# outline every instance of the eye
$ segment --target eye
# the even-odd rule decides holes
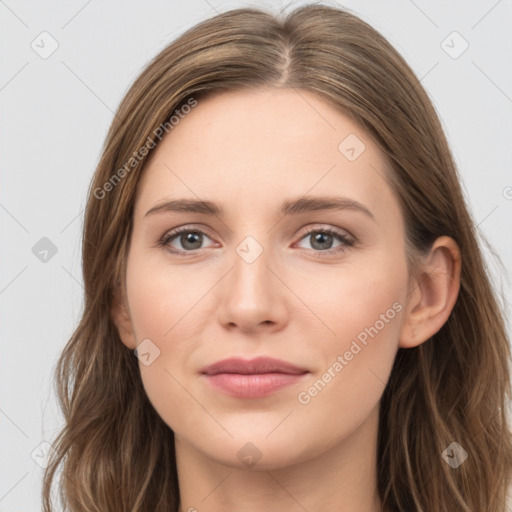
[[[322,252],[328,254],[340,252],[346,250],[346,248],[354,245],[354,239],[346,233],[337,231],[337,230],[330,228],[317,228],[308,230],[303,236],[301,240],[309,239],[312,247],[316,252]],[[339,244],[333,247],[333,243],[338,240]]]
[[[193,226],[187,226],[189,227],[178,228],[168,233],[160,240],[159,245],[166,247],[170,252],[177,253],[183,253],[192,251],[203,248],[202,245],[205,237],[209,238],[206,233],[202,230]],[[176,242],[182,246],[177,248],[170,243],[172,242]]]
[[[177,228],[165,234],[163,238],[158,242],[160,246],[164,247],[171,252],[177,254],[186,254],[204,248],[203,243],[206,238],[211,240],[205,231],[195,226],[188,226]],[[309,230],[301,237],[301,241],[309,238],[313,252],[328,254],[336,253],[344,251],[348,247],[353,246],[355,242],[353,238],[345,232],[330,228],[314,228]],[[332,246],[338,240],[338,245]],[[179,244],[179,248],[172,244]]]

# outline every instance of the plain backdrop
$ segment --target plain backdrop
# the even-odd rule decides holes
[[[208,17],[235,7],[259,6],[288,11],[304,2],[249,2],[201,0],[147,2],[83,0],[40,2],[0,0],[0,74],[1,128],[0,245],[2,252],[0,271],[0,317],[1,339],[0,370],[0,512],[39,511],[42,468],[51,442],[62,423],[53,388],[53,372],[56,361],[78,321],[82,305],[80,241],[86,192],[113,114],[128,87],[150,59],[185,30]],[[487,250],[486,254],[501,298],[509,309],[512,302],[509,276],[512,259],[511,223],[512,217],[512,37],[512,2],[508,0],[453,1],[365,0],[328,2],[346,7],[376,28],[400,51],[419,77],[439,113],[454,154],[472,212],[480,230],[505,264],[502,270]]]

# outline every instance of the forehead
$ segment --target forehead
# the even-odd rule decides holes
[[[293,156],[305,156],[324,162],[332,162],[340,153],[339,145],[347,136],[352,135],[351,139],[359,153],[363,149],[374,153],[376,149],[369,137],[355,122],[321,98],[309,91],[288,88],[284,89],[259,88],[239,91],[217,93],[198,101],[198,105],[181,119],[156,150],[157,154],[183,145],[194,148],[199,156],[205,152],[212,154],[217,147],[216,156],[220,159],[224,155],[226,160],[236,154],[241,162],[262,158],[289,158]],[[261,149],[272,150],[272,154],[262,154]],[[347,161],[355,156],[347,153]]]
[[[259,89],[223,92],[197,101],[198,105],[182,118],[154,149],[138,188],[137,209],[146,208],[170,195],[209,198],[254,209],[264,202],[268,207],[274,198],[280,202],[287,196],[338,194],[385,209],[396,206],[386,175],[389,171],[386,160],[377,145],[358,124],[312,92],[294,89]]]

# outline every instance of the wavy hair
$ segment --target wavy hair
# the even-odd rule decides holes
[[[60,482],[59,497],[66,510],[108,512],[177,512],[179,495],[173,433],[148,401],[142,382],[136,356],[121,342],[111,316],[112,301],[124,286],[126,256],[131,235],[134,198],[148,155],[131,160],[160,126],[193,98],[199,102],[211,93],[263,86],[311,91],[354,120],[371,135],[391,165],[391,184],[401,206],[410,258],[427,249],[438,236],[450,236],[458,243],[462,257],[461,286],[455,307],[442,329],[417,348],[399,349],[381,401],[378,438],[378,488],[384,511],[413,512],[504,512],[507,490],[512,477],[512,432],[505,408],[510,398],[510,348],[503,311],[491,284],[475,225],[468,210],[453,157],[433,104],[409,65],[381,34],[350,12],[327,4],[301,6],[281,17],[251,6],[222,13],[193,26],[161,51],[141,72],[122,99],[107,135],[88,193],[82,241],[84,300],[81,320],[60,356],[55,369],[55,385],[65,422],[53,443],[55,451],[44,474],[42,493],[44,512],[55,511],[51,494],[53,483]],[[469,453],[466,461],[454,470],[443,460],[442,452],[455,440]]]

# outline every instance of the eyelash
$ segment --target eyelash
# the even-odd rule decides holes
[[[310,228],[307,232],[303,233],[299,241],[314,233],[326,233],[332,235],[343,243],[337,247],[325,250],[319,250],[311,249],[314,253],[318,253],[318,257],[322,257],[344,252],[348,247],[352,247],[355,243],[355,240],[351,237],[341,233],[334,229],[330,228]],[[193,255],[198,249],[187,251],[178,250],[170,248],[169,243],[183,233],[190,233],[190,232],[202,234],[210,238],[207,233],[198,227],[191,225],[183,227],[168,232],[159,240],[158,245],[164,248],[173,254],[181,256]]]

